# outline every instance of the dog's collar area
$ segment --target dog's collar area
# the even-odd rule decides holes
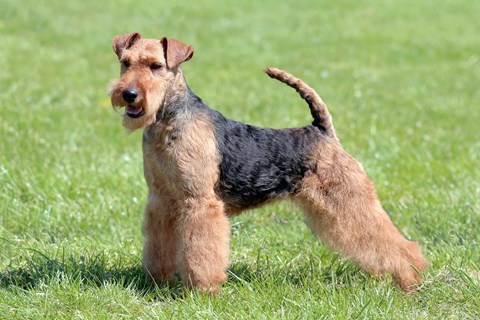
[[[161,112],[162,108],[161,106],[158,112],[157,110],[155,121],[158,122],[162,119],[162,115]]]

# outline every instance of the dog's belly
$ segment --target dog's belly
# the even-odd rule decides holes
[[[314,145],[317,145],[322,137],[321,131],[312,125],[300,128],[278,129],[259,128],[226,119],[222,117],[214,120],[215,134],[221,161],[219,182],[217,188],[217,193],[233,210],[241,210],[259,205],[269,200],[297,192],[302,179],[310,168],[311,163],[310,158]]]
[[[294,172],[294,170],[283,170],[275,168],[261,170],[243,167],[243,172],[239,172],[235,170],[222,170],[219,183],[217,188],[217,192],[224,202],[230,207],[236,210],[243,210],[249,208],[255,207],[270,200],[291,194],[298,190],[299,184],[304,175],[304,172]]]

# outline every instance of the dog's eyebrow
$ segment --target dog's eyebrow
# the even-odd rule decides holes
[[[165,61],[162,61],[155,56],[150,56],[145,58],[145,62],[148,64],[156,63],[157,64],[162,64],[163,66],[164,62]]]

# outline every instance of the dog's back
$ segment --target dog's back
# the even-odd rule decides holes
[[[325,133],[313,125],[299,128],[278,129],[262,128],[248,125],[227,119],[213,109],[210,113],[212,117],[219,155],[221,160],[219,181],[217,191],[222,198],[234,209],[241,210],[259,205],[271,199],[282,197],[294,193],[299,187],[299,183],[310,168],[309,157],[314,144],[318,144],[321,139],[325,139]]]

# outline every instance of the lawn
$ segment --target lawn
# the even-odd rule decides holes
[[[293,2],[270,0],[258,1],[200,0],[182,4],[178,1],[116,1],[2,0],[0,7],[0,319],[95,319],[118,318],[171,319],[478,319],[480,315],[480,106],[480,18],[480,1],[326,1],[300,0]],[[261,70],[272,65],[289,71],[315,87],[330,107],[339,138],[346,150],[360,160],[377,187],[383,205],[405,237],[418,240],[431,264],[420,292],[409,295],[402,293],[389,278],[382,282],[370,276],[317,241],[305,225],[300,211],[289,203],[281,203],[245,213],[233,219],[229,279],[217,297],[209,297],[171,285],[152,285],[146,278],[140,263],[142,245],[141,224],[147,189],[142,176],[141,131],[128,135],[121,125],[121,115],[109,107],[108,84],[119,74],[119,65],[111,47],[112,36],[135,31],[152,38],[168,36],[192,45],[197,53],[183,68],[191,88],[209,105],[229,117],[255,125],[277,127],[301,126],[312,122],[308,108],[292,90],[266,77]]]

